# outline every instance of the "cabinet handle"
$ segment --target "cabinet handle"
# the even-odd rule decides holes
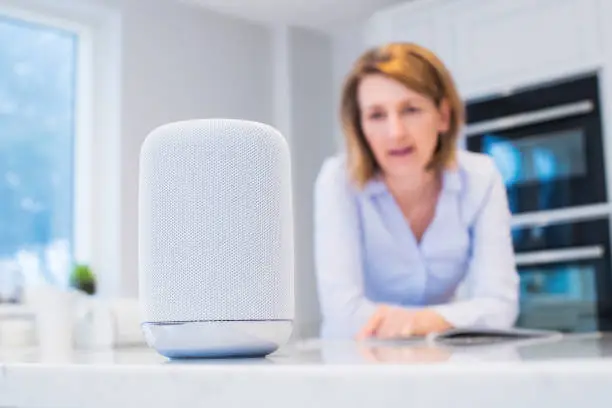
[[[547,264],[568,261],[572,261],[594,259],[598,259],[604,256],[604,247],[601,245],[594,245],[596,246],[578,247],[570,248],[566,249],[537,251],[515,254],[515,262],[517,266],[533,265],[538,264]]]
[[[511,224],[514,229],[522,227],[536,226],[541,227],[556,224],[560,224],[570,222],[574,222],[605,218],[612,216],[612,204],[606,203],[597,204],[558,209],[530,212],[516,214],[512,216]]]
[[[468,137],[485,133],[504,130],[529,125],[540,123],[566,117],[589,113],[593,110],[594,106],[590,99],[578,102],[556,106],[535,111],[520,113],[483,121],[467,125],[464,133]]]

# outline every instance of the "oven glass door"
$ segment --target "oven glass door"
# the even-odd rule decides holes
[[[520,314],[517,325],[522,327],[559,330],[569,332],[576,332],[612,329],[612,276],[610,250],[610,223],[608,218],[560,223],[543,226],[525,226],[513,228],[513,243],[515,251],[515,259],[520,277]]]
[[[517,323],[518,327],[558,330],[565,332],[583,332],[599,330],[600,325],[597,286],[597,277],[602,271],[602,261],[577,261],[543,265],[535,265],[519,268],[520,278],[520,313]]]
[[[603,148],[597,118],[587,116],[578,116],[538,125],[501,131],[495,131],[471,136],[467,142],[469,150],[485,153],[492,157],[504,179],[512,214],[599,203],[606,201],[605,177],[603,162]]]
[[[515,214],[600,203],[606,201],[604,162],[598,79],[595,74],[585,77],[529,90],[518,91],[510,95],[467,104],[466,146],[468,150],[488,154],[493,158],[505,181],[512,212]]]
[[[546,251],[550,250],[554,253],[558,253],[558,250],[576,248],[597,248],[601,251],[606,251],[610,244],[610,224],[607,218],[566,222],[547,225],[530,225],[526,226],[516,225],[512,228],[513,247],[518,259],[523,257],[522,253],[531,252]],[[567,251],[563,253],[572,253]]]

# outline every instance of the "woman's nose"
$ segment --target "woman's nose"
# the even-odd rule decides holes
[[[390,138],[395,139],[401,139],[406,137],[407,133],[405,124],[402,119],[402,118],[396,115],[391,115],[389,118],[389,134]]]

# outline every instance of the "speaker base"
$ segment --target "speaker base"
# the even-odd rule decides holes
[[[275,320],[273,321],[223,321],[166,323],[160,322],[142,324],[143,333],[149,346],[162,355],[171,359],[186,358],[231,358],[264,357],[272,353],[289,340],[293,326],[292,321],[286,320]]]

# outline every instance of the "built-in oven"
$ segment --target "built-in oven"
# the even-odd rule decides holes
[[[607,200],[605,179],[602,128],[600,117],[599,88],[598,77],[594,74],[532,89],[517,91],[508,95],[467,103],[466,146],[468,150],[487,153],[494,159],[504,179],[512,212],[516,214],[601,203]]]
[[[520,275],[520,313],[517,323],[518,327],[559,330],[565,332],[581,332],[612,329],[612,278],[610,260],[610,225],[607,217],[574,221],[560,219],[547,225],[540,225],[522,220],[514,221],[513,238],[517,268]]]
[[[598,74],[590,74],[467,103],[466,146],[468,150],[484,153],[492,157],[503,177],[513,218],[513,240],[517,267],[520,275],[520,312],[517,325],[523,327],[577,332],[597,330],[612,330],[612,270],[610,250],[610,220],[612,207],[607,198]]]

